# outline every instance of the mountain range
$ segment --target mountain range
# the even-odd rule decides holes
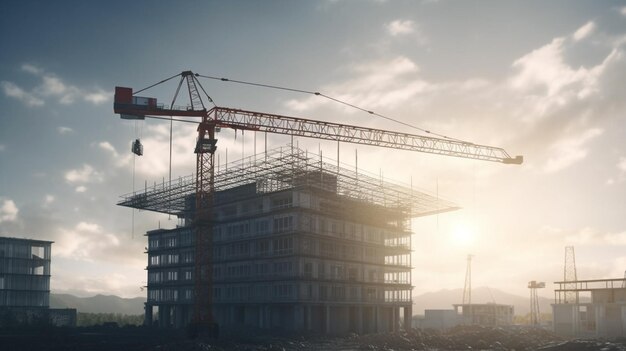
[[[138,315],[144,313],[144,304],[146,299],[142,297],[130,298],[123,298],[112,295],[97,295],[90,297],[79,297],[69,294],[60,294],[50,293],[50,308],[74,308],[81,313],[110,313],[130,315]]]
[[[50,293],[50,308],[73,308],[82,313],[111,313],[131,315],[144,314],[144,304],[146,300],[144,297],[124,298],[112,295],[97,295],[90,297],[79,297],[69,294],[60,294]],[[463,289],[445,289],[434,292],[430,292],[419,295],[413,297],[413,314],[423,314],[425,309],[452,309],[454,304],[461,304],[463,293]],[[515,315],[527,315],[530,311],[530,298],[507,293],[500,290],[483,287],[472,289],[472,303],[494,303],[510,305],[514,306]],[[539,297],[539,304],[541,313],[551,313],[552,298]]]

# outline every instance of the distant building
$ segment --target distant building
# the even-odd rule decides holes
[[[216,176],[216,189],[213,207],[213,310],[215,318],[222,328],[244,327],[330,333],[395,331],[400,328],[402,319],[409,328],[412,314],[411,285],[411,241],[410,218],[455,209],[450,204],[424,194],[341,169],[307,158],[303,151],[271,154],[252,166],[247,160],[241,168],[231,167]],[[177,229],[148,231],[148,292],[146,308],[146,322],[164,326],[183,327],[191,321],[194,307],[194,232],[191,226],[193,195],[183,191],[194,191],[193,183],[179,181],[180,190],[171,190],[179,195],[168,204],[162,187],[130,196],[121,204],[133,207],[164,212],[177,205],[180,211],[172,212],[185,220]]]
[[[460,315],[461,320],[461,324],[469,325],[498,326],[513,325],[514,310],[514,306],[501,304],[489,303],[484,304],[453,304],[456,313]]]
[[[555,302],[552,306],[554,333],[569,337],[599,337],[603,338],[626,337],[626,279],[612,279],[584,280],[554,282],[559,285],[555,292]],[[590,302],[587,298],[583,303],[580,294],[590,294]]]
[[[424,329],[434,329],[444,331],[452,328],[456,326],[461,324],[461,317],[456,310],[452,309],[426,309],[423,317],[421,318],[414,319],[414,327]]]
[[[0,313],[12,315],[19,322],[28,322],[38,319],[44,318],[57,325],[76,325],[76,310],[68,309],[49,309],[51,253],[51,241],[34,240],[8,237],[0,237]]]

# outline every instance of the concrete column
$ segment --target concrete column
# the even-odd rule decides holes
[[[167,305],[160,305],[159,308],[159,327],[169,327],[170,323],[170,307]]]
[[[306,308],[305,319],[305,329],[308,330],[312,330],[312,315],[311,317],[312,311],[312,307],[309,305],[308,305],[304,308]]]
[[[357,333],[363,333],[363,306],[358,306],[357,309],[357,321],[356,328]]]
[[[258,309],[258,327],[260,328],[264,328],[264,308],[263,306],[259,306]]]
[[[607,327],[606,324],[606,306],[602,304],[595,304],[594,306],[596,322],[596,327],[595,336],[606,336]],[[577,328],[575,336],[580,336],[580,328]],[[578,314],[577,312],[577,317],[580,318]]]
[[[144,304],[144,312],[145,310],[144,317],[144,325],[149,326],[151,326],[153,321],[153,309],[152,305],[146,304]]]
[[[175,305],[173,306],[174,310],[174,323],[175,328],[180,328],[184,327],[183,314],[183,306],[179,305]]]
[[[329,334],[331,329],[330,326],[330,307],[331,306],[327,305],[325,307],[325,333],[328,334]]]
[[[380,320],[380,308],[379,306],[375,306],[373,309],[374,331],[374,332],[378,333],[383,331],[382,330]]]
[[[408,331],[409,330],[412,328],[412,306],[405,306],[404,309],[404,329]]]
[[[304,306],[300,305],[295,305],[297,306],[293,306],[293,312],[294,326],[293,324],[294,330],[300,331],[298,330],[303,330],[305,329],[305,325],[306,323],[304,319],[305,318],[304,314]]]
[[[390,315],[392,325],[391,326],[391,330],[392,332],[396,332],[397,331],[398,317],[399,312],[397,307],[392,307],[391,310],[391,317]]]

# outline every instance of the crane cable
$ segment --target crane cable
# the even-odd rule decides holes
[[[217,77],[211,76],[196,74],[196,76],[214,80],[218,80],[224,82],[230,82],[240,84],[273,89],[294,92],[308,94],[322,97],[335,102],[367,113],[417,130],[432,135],[445,139],[460,142],[467,144],[474,144],[474,143],[456,138],[451,137],[428,130],[378,113],[339,99],[320,92],[291,88],[274,85],[259,83]]]

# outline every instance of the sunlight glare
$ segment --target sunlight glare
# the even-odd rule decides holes
[[[451,237],[452,242],[457,245],[462,246],[466,246],[472,244],[475,238],[474,232],[472,228],[466,225],[462,225],[458,224],[453,229]]]

